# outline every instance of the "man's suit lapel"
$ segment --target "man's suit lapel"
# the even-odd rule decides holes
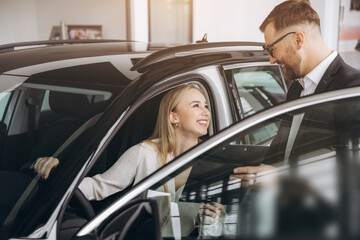
[[[321,79],[314,92],[315,93],[319,93],[324,92],[326,91],[328,86],[335,80],[336,80],[338,76],[336,76],[337,72],[339,71],[343,64],[344,63],[342,59],[339,54],[338,54],[332,63],[331,63]]]

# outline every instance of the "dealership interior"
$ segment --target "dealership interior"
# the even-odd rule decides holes
[[[103,239],[107,240],[146,239],[162,240],[235,239],[360,239],[360,0],[0,0],[0,193],[0,239],[67,240]]]
[[[17,42],[58,39],[93,38],[130,40],[144,42],[175,44],[190,43],[202,39],[205,33],[209,42],[230,41],[251,41],[264,42],[263,35],[258,28],[262,21],[273,8],[284,0],[255,0],[251,1],[237,0],[227,0],[223,1],[213,0],[106,0],[102,1],[94,0],[26,0],[0,0],[0,44],[5,44]],[[310,0],[313,7],[318,13],[320,17],[323,38],[329,47],[338,51],[347,63],[360,70],[360,11],[357,7],[356,0]]]

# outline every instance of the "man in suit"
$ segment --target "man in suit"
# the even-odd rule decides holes
[[[264,49],[268,51],[270,57],[269,61],[273,64],[276,63],[282,66],[287,81],[291,82],[286,99],[288,101],[296,99],[300,97],[322,92],[360,85],[360,72],[345,63],[338,53],[334,50],[329,49],[323,40],[321,34],[319,16],[307,0],[289,0],[278,5],[273,9],[260,26],[260,30],[264,33],[265,45]],[[243,167],[235,168],[234,171],[239,178],[248,179],[255,176],[255,174],[269,168],[263,164],[257,167]],[[285,138],[280,136],[288,136],[290,124],[288,127],[280,127],[278,135],[273,142],[269,152],[276,151]]]

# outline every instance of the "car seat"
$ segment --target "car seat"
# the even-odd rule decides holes
[[[61,145],[80,127],[89,119],[98,113],[104,111],[105,106],[105,102],[95,103],[90,103],[88,95],[53,91],[50,91],[49,96],[49,102],[50,110],[44,111],[40,114],[39,124],[35,136],[35,143],[28,156],[28,162],[33,163],[38,158],[44,156],[52,156]],[[106,159],[97,163],[97,171],[104,170],[106,165]],[[105,152],[101,158],[106,158],[106,154]]]
[[[144,140],[148,139],[152,134],[154,130],[157,118],[160,102],[164,94],[159,95],[154,97],[141,105],[126,121],[119,131],[115,136],[109,146],[107,168],[111,167],[126,150]]]

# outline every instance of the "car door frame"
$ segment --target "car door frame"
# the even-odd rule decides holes
[[[360,87],[356,87],[334,91],[307,97],[293,101],[287,102],[261,112],[239,122],[210,138],[196,147],[183,154],[178,158],[169,163],[141,181],[134,188],[117,200],[86,224],[79,231],[76,236],[81,237],[91,233],[93,231],[103,222],[116,211],[158,182],[164,179],[169,180],[174,176],[174,172],[187,167],[191,164],[192,160],[226,140],[262,122],[285,113],[314,105],[338,100],[360,96]]]
[[[190,73],[192,74],[183,74],[159,81],[147,90],[142,94],[132,103],[128,107],[120,116],[117,120],[108,131],[107,134],[103,138],[101,142],[86,161],[81,170],[77,175],[70,187],[68,189],[63,199],[59,203],[60,208],[52,215],[51,219],[54,219],[54,216],[57,216],[56,221],[57,236],[59,236],[60,229],[60,225],[61,219],[70,200],[74,190],[78,185],[91,168],[112,139],[112,138],[118,131],[128,119],[143,103],[147,101],[153,97],[181,84],[190,83],[195,83],[199,84],[206,89],[209,98],[212,103],[216,102],[213,98],[213,89],[209,89],[209,83],[199,74]],[[49,221],[45,224],[49,227],[43,229],[50,229],[51,222]],[[213,123],[213,129],[216,129],[215,124],[217,123]],[[53,231],[47,230],[48,234]],[[110,112],[113,108],[109,108]],[[209,106],[212,107],[212,104]],[[51,221],[54,223],[55,221]]]
[[[243,107],[241,102],[240,99],[239,93],[236,88],[236,84],[235,84],[233,79],[229,79],[226,73],[227,71],[232,70],[243,68],[256,67],[273,67],[278,69],[280,73],[279,77],[280,77],[283,88],[285,92],[285,96],[287,93],[287,87],[283,71],[280,65],[276,64],[272,64],[269,62],[249,62],[245,63],[241,62],[243,63],[234,63],[223,65],[222,64],[222,69],[224,73],[224,76],[226,76],[226,83],[229,89],[229,94],[234,100],[232,104],[233,121],[235,122],[239,121],[244,118],[241,116],[243,113]]]

